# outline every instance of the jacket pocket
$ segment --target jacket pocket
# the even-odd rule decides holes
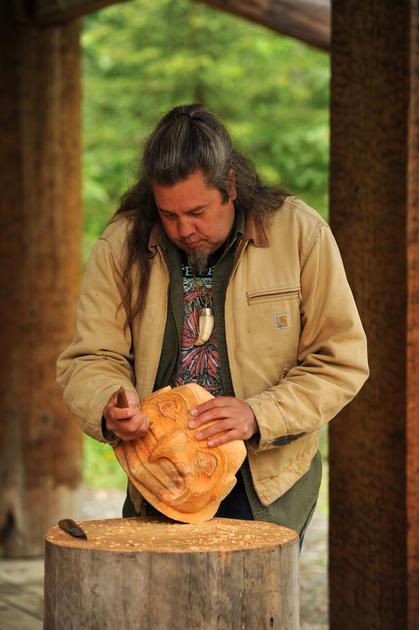
[[[246,291],[247,304],[250,305],[271,302],[280,302],[284,300],[296,300],[301,301],[301,289],[300,285],[293,285],[295,286],[281,287],[277,287],[254,291]]]

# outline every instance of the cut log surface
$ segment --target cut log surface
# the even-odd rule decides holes
[[[194,524],[172,523],[142,517],[78,522],[88,536],[86,540],[73,538],[56,526],[46,535],[45,572],[45,629],[102,629],[119,627],[125,629],[204,628],[210,630],[260,628],[299,628],[298,536],[296,532],[270,523],[216,518],[204,523]]]

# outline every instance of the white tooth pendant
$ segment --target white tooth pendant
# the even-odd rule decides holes
[[[202,308],[199,315],[199,334],[197,339],[194,344],[196,346],[201,346],[205,344],[210,338],[214,328],[214,318],[211,308]]]

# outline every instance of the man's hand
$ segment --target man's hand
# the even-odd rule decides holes
[[[247,440],[258,431],[258,425],[252,409],[247,403],[239,399],[232,397],[223,397],[222,396],[210,400],[202,404],[191,410],[191,414],[194,418],[187,423],[190,428],[195,428],[212,420],[218,420],[209,427],[203,429],[195,434],[198,440],[208,440],[208,446],[213,447],[238,439]]]
[[[140,411],[137,397],[133,391],[126,391],[126,394],[129,406],[126,408],[120,408],[116,406],[117,396],[117,391],[112,395],[103,411],[106,423],[106,428],[122,440],[127,441],[134,440],[142,436],[147,430],[149,426],[149,420],[147,416]]]

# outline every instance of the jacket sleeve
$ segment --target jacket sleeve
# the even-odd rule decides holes
[[[328,225],[322,224],[301,269],[301,330],[298,351],[297,363],[280,383],[255,396],[250,397],[246,401],[252,408],[259,426],[260,435],[253,437],[248,443],[250,448],[255,451],[281,446],[305,434],[316,430],[333,418],[358,392],[369,375],[366,338],[346,275],[338,247]]]
[[[120,274],[109,244],[105,239],[99,239],[94,246],[85,271],[78,308],[75,335],[71,343],[57,360],[57,381],[63,388],[64,401],[78,420],[83,431],[90,436],[98,440],[116,444],[118,440],[111,432],[104,436],[102,430],[102,412],[111,395],[121,386],[134,391],[133,360],[130,329],[125,324],[126,311],[121,305]]]

